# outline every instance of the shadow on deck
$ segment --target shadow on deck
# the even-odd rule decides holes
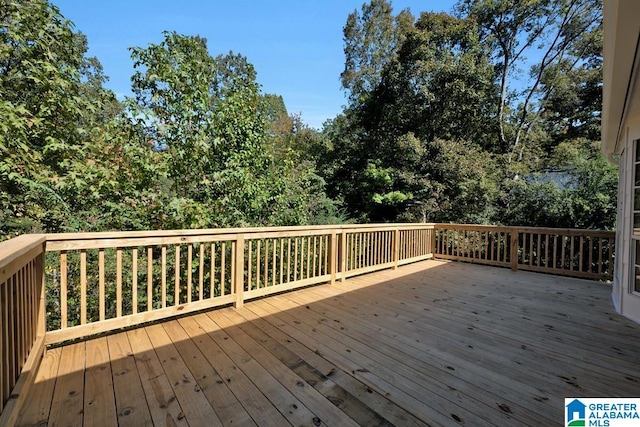
[[[321,285],[246,303],[243,309],[224,308],[48,350],[19,417],[18,425],[238,425],[402,425],[556,425],[564,420],[564,397],[628,397],[640,395],[640,326],[614,313],[609,286],[597,282],[469,264],[438,261],[427,261],[353,278],[333,286]]]

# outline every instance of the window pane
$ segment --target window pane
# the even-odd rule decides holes
[[[640,164],[636,164],[635,166],[634,185],[635,186],[640,186]]]
[[[635,162],[640,162],[640,140],[636,140],[635,142],[634,140],[635,148]]]
[[[639,268],[640,266],[640,240],[634,240],[635,244],[635,263]]]
[[[640,211],[640,188],[635,188],[634,191],[634,211]]]
[[[635,270],[635,274],[634,291],[636,292],[640,292],[640,267],[636,267]]]

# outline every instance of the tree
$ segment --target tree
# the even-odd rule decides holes
[[[602,16],[602,0],[537,0],[524,2],[513,0],[460,0],[456,6],[460,14],[475,19],[480,27],[483,40],[493,48],[494,56],[498,61],[496,65],[497,78],[500,83],[500,99],[498,105],[498,123],[500,139],[500,152],[508,153],[507,162],[521,160],[532,129],[537,124],[544,109],[544,103],[539,101],[554,89],[553,81],[577,67],[581,67],[589,59],[584,55],[594,53],[584,50],[589,44],[584,41],[593,38],[594,31],[600,31]],[[528,78],[516,80],[510,78],[519,68],[527,65],[526,58],[540,58],[529,65]],[[515,89],[516,85],[523,89]]]
[[[344,37],[345,68],[341,75],[342,86],[347,92],[351,103],[356,104],[362,102],[379,85],[384,67],[389,63],[395,54],[397,47],[401,44],[404,37],[403,33],[413,25],[414,18],[408,10],[404,10],[397,16],[393,16],[391,2],[386,0],[373,0],[369,3],[362,4],[361,13],[355,10],[349,15],[343,31]]]
[[[0,198],[3,207],[0,214],[1,234],[5,235],[35,230],[58,231],[67,229],[77,220],[69,201],[58,189],[59,178],[69,173],[70,165],[80,158],[87,142],[120,108],[112,93],[103,89],[101,85],[104,80],[101,68],[96,58],[86,58],[87,40],[82,34],[74,33],[71,23],[64,18],[56,7],[43,0],[26,1],[22,0],[11,1],[1,0],[0,7]]]

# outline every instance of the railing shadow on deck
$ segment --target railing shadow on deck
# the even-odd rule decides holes
[[[357,275],[435,257],[577,276],[606,279],[612,277],[613,233],[582,230],[535,229],[445,224],[375,224],[362,225],[136,232],[86,233],[23,236],[0,244],[1,298],[3,313],[0,343],[3,365],[0,403],[4,405],[0,421],[13,420],[41,359],[45,345],[78,338],[186,313],[229,304],[239,307],[247,300],[323,282],[333,283]],[[46,308],[44,291],[47,287]]]
[[[593,387],[578,391],[564,380],[572,369],[568,361],[549,365],[548,354],[558,351],[551,346],[534,350],[534,335],[546,336],[546,324],[556,324],[554,333],[572,342],[562,344],[567,361],[575,350],[570,344],[575,342],[579,348],[591,348],[593,335],[602,324],[611,323],[608,304],[590,291],[603,285],[579,280],[572,282],[563,281],[562,294],[553,293],[553,279],[533,273],[516,274],[505,271],[484,278],[478,266],[463,266],[450,263],[433,263],[418,272],[400,269],[368,284],[359,283],[356,289],[337,283],[341,293],[322,298],[324,285],[305,297],[294,294],[282,294],[235,311],[203,312],[147,327],[100,338],[100,345],[90,341],[54,350],[72,355],[76,350],[72,346],[104,345],[114,357],[111,363],[99,362],[87,366],[85,377],[96,375],[137,386],[141,395],[153,396],[155,413],[130,401],[120,404],[117,397],[101,402],[103,412],[124,422],[134,422],[142,416],[163,422],[170,418],[181,426],[180,414],[190,414],[189,405],[207,405],[206,400],[227,394],[239,397],[238,371],[249,378],[257,369],[273,376],[265,367],[275,352],[292,372],[282,377],[278,389],[301,410],[295,415],[275,414],[294,422],[317,416],[326,423],[326,415],[309,412],[304,399],[297,394],[301,388],[332,380],[332,369],[319,370],[308,364],[299,352],[326,360],[325,365],[349,371],[376,399],[386,399],[389,391],[381,388],[371,377],[379,375],[391,385],[414,380],[413,388],[439,396],[440,412],[426,406],[415,415],[421,421],[443,422],[455,420],[495,423],[514,422],[526,423],[532,417],[525,410],[528,401],[543,397],[536,407],[547,407],[549,423],[561,418],[565,394],[580,395],[593,393]],[[505,325],[505,329],[513,328],[513,333],[531,328],[520,340],[507,341],[493,334],[493,326],[504,313],[490,316],[486,324],[478,324],[472,310],[479,310],[470,302],[480,297],[500,299],[496,291],[506,284],[524,292],[523,301],[537,292],[568,306],[577,302],[595,302],[593,311],[573,320],[587,329],[582,340],[554,322],[567,320],[559,313],[531,314],[526,326]],[[65,408],[80,424],[93,416],[91,411],[75,410],[86,401],[94,401],[86,382],[78,378],[80,371],[72,365],[72,369],[56,380],[78,385],[67,390]],[[380,371],[360,360],[349,369],[335,360],[340,354],[347,358],[353,353],[367,361],[366,340],[381,334],[378,357],[391,360]],[[491,373],[517,371],[519,379],[540,393],[523,397],[491,377]],[[620,366],[612,366],[611,384],[633,374],[626,368],[635,360],[629,352]],[[502,352],[532,355],[524,372],[516,359],[488,357]],[[209,414],[214,417],[229,417],[240,423],[243,416],[260,417],[257,413],[248,414],[232,406],[227,412]],[[164,363],[183,364],[182,360],[190,365],[176,370],[176,377],[158,375]],[[189,400],[179,391],[181,387],[193,389],[196,385],[203,391],[202,402]],[[360,336],[345,332],[350,342],[341,342],[331,335],[356,328],[371,334]],[[470,351],[463,336],[470,336],[469,326],[483,335]],[[495,405],[491,412],[485,402],[492,402],[497,396],[514,411],[508,414]],[[391,365],[395,350],[387,343],[398,339],[404,354]],[[316,348],[303,348],[304,335],[320,337]],[[244,353],[260,356],[263,367],[250,366]],[[504,305],[506,312],[521,317],[509,295]],[[444,348],[458,354],[471,353],[469,361],[452,359]],[[465,374],[463,364],[480,357],[477,368]],[[416,370],[415,376],[407,369],[395,380],[396,366],[404,365]],[[438,337],[446,346],[435,346],[427,340],[428,336]],[[352,394],[337,383],[330,393]],[[300,334],[300,341],[286,343],[287,334]],[[394,335],[402,325],[406,325],[406,336]],[[613,349],[600,349],[605,358],[615,353]],[[468,389],[460,389],[460,374],[467,383]],[[430,377],[432,368],[442,372],[442,376]],[[45,382],[36,387],[53,388],[54,384]],[[434,316],[447,323],[447,327],[433,321]],[[467,292],[467,300],[457,301],[458,296]],[[388,304],[395,299],[401,303]],[[374,415],[359,413],[361,417]],[[363,417],[360,425],[367,425]]]

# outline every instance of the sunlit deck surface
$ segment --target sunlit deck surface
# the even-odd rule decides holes
[[[225,308],[48,350],[18,423],[25,425],[180,425],[329,425],[333,426],[418,425],[559,425],[564,421],[564,397],[640,396],[640,326],[614,313],[608,285],[590,281],[453,262],[427,261],[403,267],[353,278],[335,285],[321,285],[246,303],[243,309]]]

